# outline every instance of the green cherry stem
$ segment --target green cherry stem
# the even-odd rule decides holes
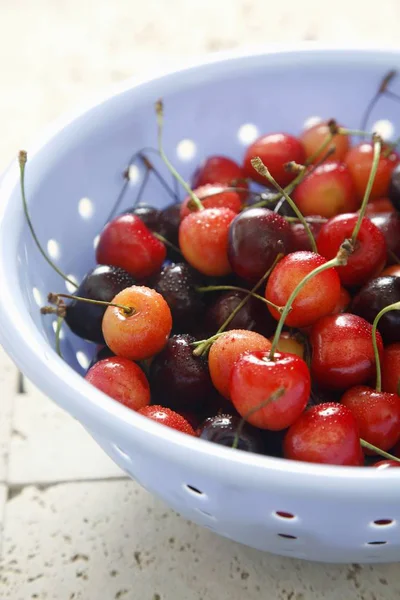
[[[336,132],[340,135],[349,136],[370,137],[372,136],[371,132],[365,131],[358,129],[350,129],[339,127]]]
[[[317,248],[315,240],[311,230],[305,218],[300,211],[297,206],[290,197],[288,193],[280,186],[272,176],[267,168],[259,157],[254,157],[251,161],[252,166],[258,173],[266,178],[278,191],[284,197],[303,225],[309,239],[311,246],[313,252],[318,253]]]
[[[377,447],[372,444],[361,438],[360,437],[360,442],[361,446],[372,451],[377,454],[387,459],[397,461],[395,462],[400,462],[400,458],[397,457]]]
[[[155,237],[167,246],[171,248],[173,250],[181,255],[182,255],[182,253],[178,247],[171,242],[166,238],[160,234],[156,232],[152,231],[152,232],[154,236]]]
[[[155,106],[156,110],[158,131],[158,146],[161,158],[164,162],[171,173],[175,178],[182,186],[188,194],[198,210],[203,210],[204,208],[200,200],[190,187],[173,166],[166,155],[163,148],[162,138],[163,128],[163,103],[161,99],[156,102]]]
[[[249,292],[247,290],[247,294],[227,318],[221,326],[215,335],[205,340],[198,344],[193,352],[194,356],[200,356],[207,352],[212,344],[219,335],[224,332],[226,328],[230,323],[236,315],[243,307],[248,301],[252,294],[256,292],[263,284],[269,276],[276,265],[282,257],[282,254],[278,254],[275,260],[272,265]]]
[[[340,266],[343,266],[347,264],[348,257],[352,250],[351,245],[348,240],[345,240],[341,246],[335,258],[316,268],[303,278],[294,289],[289,297],[280,317],[274,336],[270,352],[269,359],[273,360],[284,324],[294,301],[307,282],[317,275],[326,270]]]
[[[115,307],[123,311],[127,315],[131,316],[136,312],[133,307],[129,307],[115,303],[97,300],[78,296],[69,294],[59,293],[58,294],[50,293],[48,296],[48,301],[53,304],[58,304],[60,298],[64,298],[102,306],[110,306]]]
[[[373,159],[370,173],[365,192],[361,207],[359,212],[358,219],[353,231],[351,240],[353,245],[354,245],[361,227],[361,226],[367,207],[373,184],[375,179],[379,163],[380,156],[381,152],[382,144],[381,140],[379,136],[374,135],[373,138],[374,143],[373,154]]]
[[[234,439],[232,445],[232,449],[237,449],[239,441],[240,435],[247,420],[254,414],[269,404],[274,402],[284,395],[286,391],[286,387],[280,387],[270,395],[268,399],[264,401],[255,407],[252,407],[245,415],[241,420],[237,428]]]
[[[382,383],[381,382],[381,367],[379,354],[377,342],[376,338],[377,328],[379,322],[382,316],[389,312],[393,310],[400,310],[400,302],[396,302],[383,308],[376,316],[373,322],[372,331],[372,339],[374,354],[376,365],[376,391],[380,392]]]
[[[211,286],[197,287],[196,290],[197,292],[202,293],[216,291],[236,291],[243,292],[249,295],[249,290],[238,286],[228,285],[217,285],[215,286]],[[251,292],[250,295],[255,298],[272,307],[281,313],[283,311],[283,307],[278,306],[257,293]]]
[[[62,316],[58,316],[55,334],[55,348],[58,355],[63,359],[62,355],[60,343],[62,324],[63,326],[64,319]]]
[[[62,272],[48,256],[41,245],[35,231],[30,217],[26,198],[25,187],[25,168],[27,160],[27,151],[20,151],[19,153],[20,181],[21,193],[25,217],[32,236],[37,247],[43,257],[52,268],[56,272],[67,282],[77,288],[78,286],[75,282]]]

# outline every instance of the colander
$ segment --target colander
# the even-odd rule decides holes
[[[155,423],[127,409],[88,384],[81,376],[95,349],[71,333],[66,326],[61,344],[64,361],[54,352],[54,325],[52,318],[38,313],[49,292],[66,292],[65,283],[42,258],[32,240],[22,211],[17,162],[6,171],[0,186],[0,274],[1,288],[0,341],[20,369],[44,392],[80,422],[107,453],[122,469],[186,518],[240,543],[277,554],[326,562],[384,562],[400,560],[400,471],[308,464],[246,453],[195,439]],[[349,127],[359,127],[362,111],[375,92],[384,73],[399,65],[400,51],[388,50],[305,48],[274,49],[215,56],[203,62],[141,81],[130,82],[94,104],[50,128],[42,142],[28,150],[26,185],[31,216],[39,239],[62,270],[78,281],[94,264],[95,241],[123,184],[122,173],[135,151],[156,145],[155,101],[162,96],[165,104],[165,150],[183,176],[188,178],[201,159],[210,154],[225,154],[241,161],[246,145],[263,132],[283,130],[296,135],[309,120],[334,117]],[[399,107],[393,100],[383,98],[374,110],[369,125],[383,120],[393,133],[400,133]],[[156,178],[151,176],[142,200],[161,207],[171,201]],[[144,175],[141,165],[131,166],[131,178],[121,209],[132,205]]]

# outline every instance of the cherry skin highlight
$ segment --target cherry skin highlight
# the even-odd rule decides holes
[[[172,319],[170,310],[164,298],[155,291],[144,286],[132,286],[122,291],[113,299],[114,303],[133,309],[133,314],[127,314],[121,309],[111,306],[107,308],[103,320],[102,328],[104,337],[108,347],[117,355],[133,360],[140,360],[149,358],[161,351],[166,343],[172,328]]]
[[[139,366],[127,359],[122,357],[110,357],[99,361],[92,366],[85,375],[86,380],[100,390],[122,404],[133,410],[139,410],[150,403],[150,387],[145,375]]]
[[[361,466],[363,462],[363,455],[360,443],[357,422],[350,409],[345,406],[334,403],[324,403],[306,410],[289,429],[285,436],[283,445],[285,458],[307,462],[348,466]]]
[[[155,237],[138,216],[134,214],[124,214],[117,217],[107,224],[100,235],[96,251],[96,259],[98,263],[122,268],[138,279],[146,278],[159,270],[166,257],[166,249],[163,243]]]
[[[302,144],[298,139],[286,133],[266,134],[259,138],[248,147],[244,159],[243,170],[246,176],[262,184],[266,184],[266,179],[255,171],[251,163],[251,159],[255,157],[260,157],[262,161],[269,170],[273,178],[283,187],[291,182],[295,178],[296,174],[287,171],[284,166],[287,162],[294,161],[299,164],[303,164],[305,160],[305,152]]]
[[[182,220],[179,230],[179,242],[180,248],[185,258],[189,264],[203,274],[211,276],[222,276],[231,273],[231,266],[228,259],[228,241],[229,227],[236,215],[233,211],[227,208],[210,208],[192,213]]]
[[[251,331],[239,330],[232,330],[221,335],[213,344],[210,349],[208,361],[211,378],[215,387],[223,397],[230,398],[230,379],[233,366],[243,353],[259,350],[269,351],[271,347],[271,343],[268,339],[257,333]]]
[[[298,294],[292,305],[292,309],[285,320],[285,324],[291,327],[306,327],[316,322],[320,317],[330,314],[336,306],[339,300],[341,292],[340,280],[335,268],[331,268],[318,274],[308,281]],[[289,254],[280,261],[273,270],[269,278],[265,292],[265,298],[278,306],[285,306],[291,294],[304,277],[314,270],[327,262],[322,256],[311,252],[301,251]],[[275,319],[279,320],[280,314],[274,307],[268,306],[269,310]]]
[[[327,388],[344,390],[349,387],[365,383],[375,376],[376,368],[372,340],[372,325],[361,317],[348,313],[336,315],[330,315],[322,318],[313,325],[310,335],[312,349],[311,372],[313,381]],[[378,331],[376,336],[379,353],[381,357],[383,350],[382,339]]]
[[[232,369],[230,383],[230,393],[233,405],[242,417],[252,425],[262,429],[280,431],[292,425],[301,414],[306,406],[310,394],[311,384],[309,371],[305,362],[299,357],[295,355],[276,352],[273,360],[270,360],[268,351],[246,353],[235,363]],[[281,388],[285,390],[281,396],[268,402],[270,397]]]
[[[168,408],[157,405],[150,406],[147,406],[139,410],[139,414],[166,426],[192,436],[196,435],[192,427],[184,417]]]

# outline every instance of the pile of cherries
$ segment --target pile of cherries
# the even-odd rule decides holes
[[[209,156],[195,171],[189,187],[173,169],[160,146],[160,154],[187,192],[187,198],[160,210],[142,203],[109,220],[101,233],[96,251],[97,266],[86,275],[74,294],[66,303],[61,293],[49,296],[55,307],[45,307],[42,312],[57,312],[75,334],[99,346],[85,377],[87,381],[130,409],[189,435],[242,450],[303,461],[341,465],[400,466],[400,158],[394,147],[374,135],[351,147],[350,131],[329,120],[307,128],[298,138],[284,133],[265,134],[248,147],[241,165],[226,156]]]

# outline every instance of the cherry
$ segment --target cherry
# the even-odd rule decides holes
[[[109,358],[115,356],[110,349],[106,346],[98,345],[95,352],[89,365],[88,370],[98,362],[106,358]]]
[[[187,334],[182,334],[171,337],[164,348],[153,360],[150,367],[150,380],[152,393],[156,400],[164,406],[177,410],[192,410],[202,406],[207,398],[214,394],[206,358],[193,356],[193,343],[195,338]]]
[[[238,312],[226,328],[226,330],[238,329],[242,330],[255,331],[267,337],[272,335],[276,324],[266,307],[261,301],[251,296],[246,303]],[[204,328],[207,336],[211,335],[221,327],[232,313],[246,296],[245,292],[235,291],[228,291],[220,296],[211,304],[206,313],[204,323]]]
[[[338,274],[344,286],[360,286],[373,277],[379,274],[385,264],[387,256],[386,242],[383,234],[369,219],[363,218],[355,245],[355,249],[348,259],[347,265],[336,268]],[[358,216],[354,214],[344,214],[333,217],[322,226],[317,239],[318,252],[327,259],[331,259],[335,257],[340,246],[345,239],[351,238]]]
[[[209,184],[220,184],[232,187],[236,186],[247,189],[247,183],[243,180],[245,176],[241,167],[233,160],[224,156],[210,156],[201,164],[194,174],[192,180],[192,187],[195,188]]]
[[[125,214],[117,217],[107,224],[101,233],[96,252],[96,259],[99,264],[107,264],[123,268],[138,279],[146,278],[159,270],[166,257],[166,250],[164,244],[158,240],[146,226],[139,217],[133,214]]]
[[[237,213],[241,210],[242,204],[239,194],[235,191],[227,189],[225,186],[208,184],[195,189],[194,192],[201,202],[204,208],[227,208]],[[181,206],[180,216],[182,220],[193,211],[189,208],[192,206],[193,202],[190,196],[187,196]],[[195,206],[193,210],[197,210]]]
[[[311,325],[321,317],[331,313],[339,301],[341,290],[340,280],[335,269],[331,268],[318,274],[307,282],[298,294],[292,305],[291,311],[286,318],[285,324],[291,327],[305,327]],[[315,253],[304,251],[300,251],[289,254],[280,261],[273,270],[269,278],[265,292],[266,299],[279,306],[285,306],[291,294],[306,275],[327,262],[324,258]],[[269,305],[268,309],[278,321],[281,315],[275,308]]]
[[[184,218],[180,225],[179,234],[179,244],[182,252],[186,260],[196,269],[205,275],[216,276],[226,275],[231,272],[231,268],[228,258],[228,237],[229,227],[236,215],[233,211],[227,208],[212,208],[194,212]]]
[[[181,220],[180,213],[181,204],[171,204],[162,209],[159,213],[158,228],[156,231],[172,244],[175,246],[179,246],[179,228]],[[174,262],[181,260],[181,255],[177,253],[174,249],[167,245],[167,257]]]
[[[170,310],[164,298],[154,290],[141,286],[132,286],[122,291],[113,299],[115,303],[131,308],[132,312],[128,314],[121,309],[112,306],[108,307],[104,315],[102,327],[105,340],[110,349],[117,355],[134,360],[140,360],[149,358],[161,351],[168,339],[172,326],[172,319]]]
[[[304,179],[296,188],[293,194],[293,199],[304,216],[313,215],[318,215],[329,218],[344,212],[352,212],[359,208],[360,202],[356,195],[354,184],[347,166],[342,163],[336,162],[326,162],[319,166]]]
[[[109,396],[133,410],[138,410],[144,407],[150,403],[150,388],[145,375],[138,365],[123,357],[109,357],[98,362],[86,372],[85,379],[94,386]]]
[[[366,209],[365,216],[372,216],[377,215],[383,213],[395,213],[396,209],[390,199],[386,197],[378,198],[369,202]]]
[[[400,277],[400,264],[398,265],[392,265],[385,268],[380,274],[380,276],[391,276]]]
[[[247,150],[244,159],[243,170],[246,176],[262,184],[266,183],[264,177],[257,173],[254,169],[251,163],[251,159],[255,157],[259,157],[269,170],[275,180],[283,187],[290,183],[295,178],[296,173],[289,172],[285,169],[284,165],[290,161],[294,161],[299,164],[303,164],[305,160],[305,152],[302,143],[296,138],[286,133],[276,133],[262,136],[250,145]]]
[[[128,209],[122,214],[131,214],[135,215],[140,218],[143,223],[152,231],[158,231],[159,227],[160,210],[159,210],[152,206],[144,203],[140,203],[134,207]]]
[[[353,300],[352,307],[352,312],[362,317],[372,323],[379,312],[386,306],[394,303],[400,301],[400,278],[392,276],[374,278],[370,281],[361,289]],[[382,316],[378,324],[378,328],[385,344],[400,342],[400,311],[394,309]]]
[[[384,350],[382,362],[382,387],[385,392],[400,394],[400,343],[396,343],[387,346]]]
[[[261,335],[255,332],[242,330],[234,330],[221,334],[211,347],[208,360],[210,374],[213,384],[220,394],[226,398],[230,398],[230,381],[232,369],[235,363],[242,354],[259,350],[269,351],[271,347],[270,341]]]
[[[156,405],[146,406],[137,412],[142,415],[166,426],[186,434],[194,436],[195,432],[190,424],[184,417],[168,408]]]
[[[283,445],[285,458],[315,463],[352,466],[361,466],[363,462],[363,455],[360,443],[357,422],[350,409],[343,405],[329,402],[312,407],[305,411],[289,429],[284,439]]]
[[[357,421],[360,437],[382,450],[387,451],[400,440],[400,398],[398,395],[385,392],[379,392],[367,386],[355,386],[346,391],[341,400],[342,404],[348,407],[352,412]],[[366,449],[365,452],[370,455],[370,450]]]
[[[393,262],[393,255],[399,257],[400,257],[400,215],[394,212],[392,213],[382,213],[369,216],[370,220],[379,228],[385,238],[389,255],[388,257],[389,263]]]
[[[159,273],[148,282],[150,287],[156,290],[166,301],[171,311],[173,321],[174,329],[187,331],[193,327],[193,321],[200,317],[204,311],[204,302],[200,293],[196,291],[196,287],[201,286],[203,282],[200,274],[190,267],[188,264],[180,262],[164,266],[160,273]]]
[[[348,313],[326,316],[315,323],[311,329],[310,340],[312,347],[311,374],[314,381],[324,387],[335,389],[343,389],[364,383],[374,377],[376,369],[372,339],[372,325],[359,316]],[[377,332],[376,338],[380,356],[384,348],[380,334]]]
[[[360,200],[364,197],[368,179],[370,175],[373,159],[373,145],[369,142],[362,142],[362,143],[350,149],[344,160],[348,167],[354,182],[357,194]],[[391,152],[389,156],[385,156],[383,152],[379,159],[377,173],[372,187],[370,199],[372,200],[388,195],[392,172],[395,166],[398,164],[399,158],[395,152]]]
[[[400,212],[400,164],[397,164],[391,173],[391,177],[390,182],[388,195],[394,206]]]
[[[237,438],[237,448],[248,452],[263,453],[264,449],[263,438],[259,430],[246,423],[242,427],[240,418],[227,414],[220,414],[206,419],[195,432],[199,438],[228,447],[233,447]]]
[[[305,354],[305,339],[302,340],[300,335],[295,334],[288,331],[283,331],[280,335],[276,347],[279,352],[287,354],[287,353],[296,355],[303,359]],[[273,341],[271,338],[271,342]]]
[[[330,128],[328,122],[320,122],[313,126],[306,129],[299,138],[302,143],[308,160],[312,158],[314,162],[322,158],[327,151],[331,152],[330,156],[330,160],[341,161],[345,158],[350,146],[349,137],[346,135],[335,134],[332,140],[323,150],[319,152],[320,149],[326,140],[330,133]]]
[[[89,299],[110,302],[122,290],[136,283],[133,277],[123,269],[118,267],[106,265],[99,265],[87,273],[83,279],[76,292],[76,296]],[[101,344],[105,343],[102,331],[102,320],[107,307],[103,305],[90,304],[73,299],[67,306],[65,319],[72,332],[86,340]]]
[[[305,250],[310,251],[312,250],[310,240],[307,234],[306,230],[304,226],[301,222],[295,222],[291,223],[292,243],[293,251]],[[313,235],[315,239],[316,239],[322,226],[327,220],[314,215],[306,218],[306,219]]]
[[[254,351],[240,357],[234,365],[231,373],[230,392],[232,402],[239,413],[247,422],[261,429],[280,430],[287,428],[301,415],[307,403],[310,394],[311,384],[309,371],[305,361],[293,354],[275,353],[273,360],[269,359],[269,351]]]
[[[291,250],[292,239],[290,226],[284,218],[268,209],[264,208],[251,208],[237,215],[232,222],[229,233],[228,257],[233,270],[240,277],[251,282],[257,281],[272,265],[279,253],[285,254]]]
[[[396,467],[400,467],[400,462],[393,460],[384,460],[376,462],[373,466],[372,464],[373,467],[378,469],[379,470],[385,470],[389,468]]]
[[[340,294],[338,301],[335,307],[332,312],[332,314],[339,314],[344,312],[348,312],[348,309],[351,303],[352,298],[348,291],[343,287],[341,287]]]

